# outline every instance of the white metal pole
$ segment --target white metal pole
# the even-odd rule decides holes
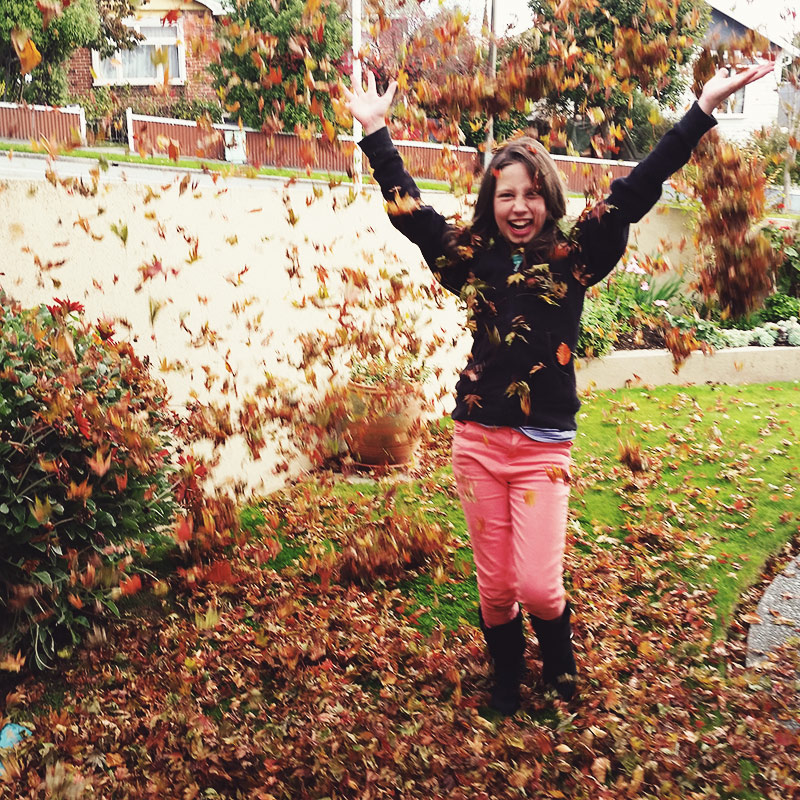
[[[361,41],[361,26],[362,0],[351,0],[353,65],[352,76],[353,83],[360,86],[362,81],[362,64],[360,59]],[[362,127],[360,122],[353,118],[353,134],[354,146],[352,167],[354,188],[357,192],[361,190],[362,182],[362,153],[358,143],[362,137]]]
[[[490,9],[490,36],[489,59],[489,74],[491,82],[494,83],[496,76],[496,50],[495,27],[495,12],[496,0],[490,0],[491,4]],[[487,120],[487,128],[485,144],[484,161],[484,169],[488,169],[489,164],[492,158],[492,149],[494,137],[494,118],[492,114],[489,114]]]

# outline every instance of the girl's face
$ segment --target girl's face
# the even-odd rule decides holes
[[[539,193],[526,168],[522,163],[514,162],[502,168],[497,175],[494,199],[494,216],[499,231],[511,244],[528,244],[541,230],[547,217],[547,211],[544,197]]]

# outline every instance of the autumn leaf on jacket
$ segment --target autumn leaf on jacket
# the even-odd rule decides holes
[[[517,381],[508,386],[505,393],[507,397],[517,396],[519,398],[520,406],[526,417],[530,415],[531,411],[530,392],[530,387],[525,381]]]
[[[387,200],[386,205],[387,213],[391,216],[398,216],[413,213],[420,208],[421,202],[419,198],[408,195],[401,195],[396,192],[396,200]]]
[[[482,396],[475,394],[468,394],[464,396],[464,400],[468,408],[469,413],[471,413],[474,407],[482,408],[480,401]]]
[[[570,348],[566,343],[562,342],[557,349],[556,355],[558,363],[563,366],[567,365],[569,363],[572,353]]]

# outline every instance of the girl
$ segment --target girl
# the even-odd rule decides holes
[[[471,226],[459,229],[429,206],[421,204],[418,189],[391,142],[385,119],[398,85],[393,81],[383,95],[376,91],[374,74],[369,73],[366,92],[360,84],[344,91],[349,109],[366,133],[361,143],[388,204],[393,225],[416,244],[440,283],[465,301],[473,349],[456,385],[452,463],[474,553],[480,599],[479,620],[495,670],[490,706],[508,716],[519,708],[525,644],[521,609],[527,611],[540,645],[543,683],[565,700],[573,696],[577,671],[571,642],[570,605],[565,597],[562,561],[565,543],[570,472],[570,451],[576,430],[577,397],[573,358],[586,288],[608,275],[627,247],[629,225],[641,219],[660,197],[662,183],[685,164],[702,136],[717,123],[710,114],[725,98],[774,69],[769,63],[732,75],[724,68],[706,83],[697,102],[628,176],[614,181],[608,198],[579,219],[568,239],[557,226],[567,207],[556,165],[540,142],[523,137],[501,147],[490,162],[478,194]]]

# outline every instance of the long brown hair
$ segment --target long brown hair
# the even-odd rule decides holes
[[[566,200],[563,183],[555,162],[542,144],[532,137],[520,137],[504,145],[495,153],[482,180],[469,230],[472,237],[478,237],[485,245],[499,234],[494,213],[494,199],[499,171],[513,163],[521,163],[545,200],[547,217],[541,231],[524,247],[527,263],[541,262],[547,259],[556,243],[559,234],[556,222],[566,214]]]

